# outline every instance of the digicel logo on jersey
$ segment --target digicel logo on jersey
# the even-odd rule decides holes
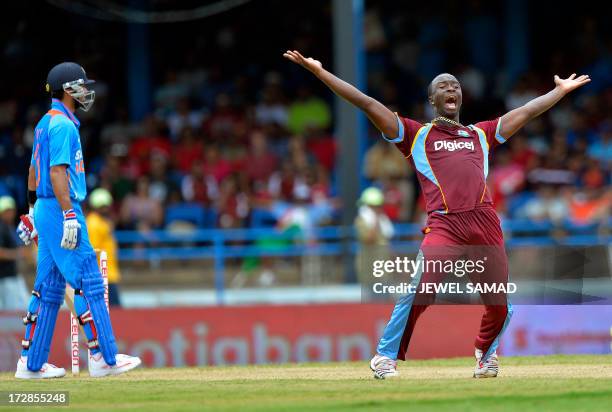
[[[474,142],[472,141],[467,142],[459,141],[460,142],[454,141],[436,141],[434,144],[434,151],[438,151],[443,149],[451,152],[456,150],[467,149],[474,152]]]

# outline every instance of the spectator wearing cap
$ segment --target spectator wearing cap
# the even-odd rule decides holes
[[[385,201],[383,192],[379,189],[375,187],[369,187],[363,191],[358,203],[359,207],[357,216],[354,222],[357,238],[359,242],[359,250],[356,257],[356,266],[359,281],[363,284],[367,284],[371,282],[373,278],[373,263],[377,260],[385,260],[389,258],[390,254],[389,243],[394,233],[394,229],[392,223],[383,210],[384,201]]]
[[[109,304],[112,306],[120,306],[119,283],[121,277],[118,265],[119,263],[117,258],[118,246],[114,234],[114,224],[112,220],[111,209],[113,203],[113,199],[109,191],[103,188],[96,188],[89,196],[89,204],[90,210],[86,218],[86,224],[90,241],[94,249],[102,250],[106,251],[108,259]]]
[[[16,239],[15,230],[16,207],[14,199],[9,196],[2,196],[0,199],[0,310],[19,310],[24,307],[27,303],[28,296],[27,289],[24,279],[18,275],[17,268],[17,263],[20,256],[20,250]]]

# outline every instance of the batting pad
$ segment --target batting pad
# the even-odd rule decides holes
[[[88,344],[91,354],[96,354],[101,351],[98,346],[94,347],[90,346],[89,343],[95,342],[99,342],[96,330],[92,328],[92,324],[89,320],[84,322],[80,319],[87,317],[87,313],[90,313],[87,301],[84,296],[77,294],[74,297],[74,311],[80,322],[83,330],[87,338]]]
[[[117,347],[104,297],[105,293],[105,288],[101,274],[96,263],[95,255],[90,259],[86,259],[86,267],[91,270],[87,271],[82,280],[82,290],[90,310],[98,336],[99,346],[105,361],[108,365],[112,366],[116,364]],[[93,265],[90,263],[93,259]]]
[[[54,330],[58,312],[63,302],[66,282],[55,269],[46,283],[41,286],[40,295],[39,311],[33,338],[28,353],[28,359],[27,366],[30,371],[39,371],[47,360],[49,355],[51,341]]]

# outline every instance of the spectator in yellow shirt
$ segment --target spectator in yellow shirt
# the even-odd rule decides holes
[[[117,243],[114,237],[114,224],[111,217],[111,208],[113,201],[111,194],[105,189],[99,188],[91,192],[89,196],[89,202],[90,210],[86,218],[86,223],[90,241],[94,249],[103,250],[107,252],[108,260],[109,303],[112,306],[120,306],[119,288],[118,284],[120,280],[120,273],[118,265],[117,252],[118,248]]]

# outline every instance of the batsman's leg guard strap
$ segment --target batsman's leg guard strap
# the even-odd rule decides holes
[[[40,291],[40,307],[32,337],[29,344],[27,368],[32,371],[39,371],[48,358],[52,338],[59,309],[64,299],[65,287],[65,282],[57,272],[56,276],[51,276],[48,284],[43,285]]]
[[[32,291],[32,296],[29,303],[28,307],[28,311],[24,317],[23,322],[25,326],[25,331],[24,338],[22,341],[22,356],[27,356],[30,345],[32,341],[35,330],[38,314],[40,302],[40,295],[38,291]]]
[[[91,314],[90,310],[86,310],[83,314],[79,315],[78,316],[78,320],[81,325],[85,325],[85,324],[93,321],[93,318]]]
[[[91,345],[89,342],[98,342],[97,331],[94,324],[93,317],[89,308],[86,300],[82,293],[76,293],[75,290],[74,306],[78,322],[82,326],[88,341],[88,345],[93,355],[99,352],[99,345]]]
[[[26,326],[26,330],[24,338],[22,341],[22,349],[27,352],[33,339],[33,335],[35,331],[37,316],[38,318],[38,314],[36,313],[27,312],[26,316],[24,316],[23,321],[24,325]]]
[[[87,273],[82,280],[82,289],[94,322],[100,349],[107,364],[112,366],[116,364],[116,360],[117,348],[108,311],[104,299],[105,290],[102,278],[100,272],[98,271],[92,273]]]
[[[94,340],[88,340],[87,344],[89,349],[91,350],[95,349],[99,349],[99,343],[97,339],[92,339]]]

